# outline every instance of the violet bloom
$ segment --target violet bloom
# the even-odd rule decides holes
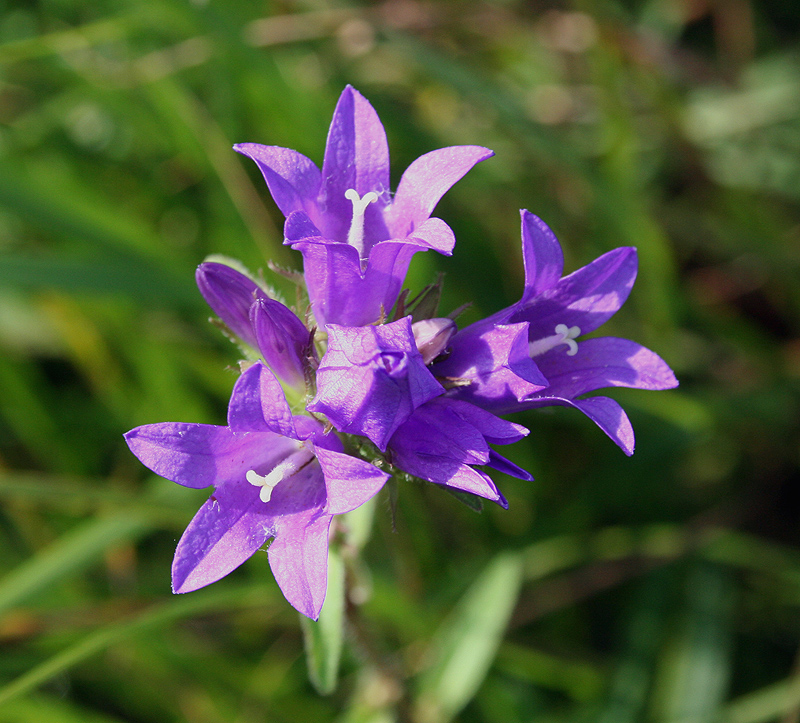
[[[310,368],[316,367],[317,359],[310,332],[296,314],[279,302],[268,297],[264,290],[250,278],[229,266],[214,262],[205,262],[198,267],[196,274],[197,285],[206,301],[234,335],[246,344],[259,350],[263,358],[275,374],[290,386],[303,387]]]
[[[490,448],[489,444],[508,444],[518,441],[528,434],[527,428],[501,419],[467,402],[439,396],[417,409],[395,432],[388,444],[388,454],[390,461],[404,471],[422,479],[479,496],[496,502],[505,508],[509,505],[486,472],[475,469],[474,465],[489,467],[521,479],[532,480],[531,475]]]
[[[286,599],[302,614],[317,619],[326,593],[329,526],[333,515],[353,510],[374,496],[389,476],[365,461],[344,454],[337,436],[324,434],[322,425],[308,416],[293,416],[277,380],[262,362],[257,362],[238,377],[230,401],[227,426],[178,423],[147,424],[124,435],[132,452],[155,473],[187,487],[198,488],[214,485],[215,491],[193,519],[178,544],[172,568],[173,592],[190,592],[220,579],[242,564],[272,537],[268,552],[270,567]]]
[[[659,390],[675,387],[678,383],[670,367],[653,352],[630,340],[612,337],[578,340],[582,336],[595,330],[613,315],[627,299],[637,274],[637,257],[635,248],[623,247],[610,251],[586,266],[562,278],[563,256],[558,240],[544,222],[526,210],[521,211],[525,289],[519,302],[458,332],[450,341],[450,356],[430,367],[436,376],[460,379],[465,384],[450,391],[453,398],[469,401],[496,414],[553,405],[575,407],[587,415],[629,455],[634,451],[634,435],[629,419],[618,403],[605,396],[581,397],[604,387],[625,387]],[[526,348],[516,345],[507,365],[495,374],[483,360],[491,358],[498,330],[527,328]],[[533,362],[546,380],[546,387],[520,397],[518,392],[526,377],[519,369],[530,371]],[[501,373],[509,377],[509,372],[517,373],[520,380],[497,384]]]
[[[237,144],[234,149],[257,162],[276,204],[286,217],[285,242],[303,253],[305,278],[312,307],[319,326],[332,323],[348,326],[361,326],[378,321],[382,309],[389,311],[397,299],[411,259],[416,252],[431,249],[450,256],[455,243],[453,232],[443,221],[430,215],[443,194],[478,162],[490,157],[494,152],[479,146],[456,146],[433,151],[415,160],[404,173],[393,197],[390,190],[389,155],[385,131],[374,109],[362,95],[348,85],[338,101],[329,131],[322,169],[295,150],[251,143]]]
[[[317,395],[306,408],[312,412],[325,414],[339,431],[366,436],[383,452],[394,431],[419,407],[434,397],[443,394],[445,390],[434,378],[427,368],[412,331],[411,316],[389,324],[360,327],[345,327],[332,324],[327,325],[328,347],[317,372]]]

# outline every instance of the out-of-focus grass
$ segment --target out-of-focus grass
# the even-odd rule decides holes
[[[253,3],[237,0],[66,3],[46,0],[0,5],[0,599],[0,721],[428,721],[626,721],[755,723],[800,720],[800,585],[798,465],[800,362],[800,72],[795,48],[800,9],[775,2],[682,3],[675,0],[555,4],[516,2]],[[335,100],[346,82],[357,86],[378,109],[390,137],[394,182],[412,159],[443,144],[482,144],[498,152],[453,188],[437,209],[459,238],[454,258],[417,257],[408,279],[415,290],[445,271],[444,310],[474,301],[466,322],[518,299],[522,284],[518,208],[528,208],[548,221],[564,244],[569,271],[619,244],[639,247],[640,275],[630,301],[604,331],[645,342],[675,367],[682,387],[669,393],[617,392],[637,427],[637,453],[628,460],[587,420],[562,409],[519,417],[533,432],[510,453],[537,476],[535,483],[498,479],[512,506],[476,514],[437,489],[401,484],[394,521],[383,497],[356,578],[338,690],[322,698],[308,684],[300,625],[274,585],[263,553],[209,590],[174,599],[168,589],[173,545],[205,494],[154,481],[129,454],[120,435],[135,425],[168,420],[221,423],[237,351],[214,328],[193,283],[193,268],[209,253],[223,253],[262,269],[268,257],[296,268],[300,261],[282,246],[282,221],[255,170],[229,149],[237,141],[294,147],[319,163]],[[275,288],[291,296],[291,284],[274,276]]]

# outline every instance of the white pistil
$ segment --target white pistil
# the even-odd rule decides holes
[[[378,200],[378,194],[373,191],[367,193],[361,198],[355,189],[348,189],[345,193],[345,198],[351,201],[353,208],[353,214],[347,240],[348,244],[356,248],[360,258],[364,259],[364,217],[366,209],[369,204]]]
[[[259,495],[262,502],[269,502],[272,492],[279,482],[295,474],[313,458],[313,453],[305,448],[301,448],[287,457],[279,463],[265,476],[260,475],[253,470],[247,471],[246,478],[249,483],[255,486],[261,487]]]
[[[562,344],[568,345],[567,355],[574,356],[578,350],[578,345],[575,340],[581,333],[581,329],[577,326],[567,327],[566,324],[558,324],[555,328],[555,334],[529,343],[529,352],[532,358],[538,356]]]

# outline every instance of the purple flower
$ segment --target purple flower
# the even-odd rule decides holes
[[[199,266],[196,273],[198,286],[206,301],[234,334],[245,343],[258,349],[274,373],[291,386],[304,387],[307,370],[316,365],[317,359],[310,332],[296,314],[279,302],[268,297],[264,290],[247,276],[224,264],[207,261]]]
[[[177,545],[172,571],[174,593],[188,592],[212,583],[233,571],[273,537],[268,553],[271,569],[286,599],[302,614],[317,619],[326,593],[328,538],[332,516],[353,510],[375,495],[389,476],[369,463],[346,455],[336,435],[324,435],[322,425],[308,416],[293,416],[277,380],[260,361],[245,371],[235,384],[229,405],[227,426],[177,423],[150,424],[132,430],[124,436],[132,452],[152,471],[186,487],[199,488],[214,485],[215,491],[193,519]]]
[[[465,400],[497,413],[555,405],[575,407],[585,413],[629,455],[634,451],[634,434],[628,417],[618,403],[606,396],[578,397],[605,387],[625,387],[659,390],[675,387],[678,383],[671,369],[658,355],[633,341],[612,337],[602,337],[578,341],[579,337],[594,331],[614,314],[627,299],[637,273],[636,249],[628,247],[618,248],[605,254],[586,266],[563,278],[563,255],[555,234],[537,217],[525,210],[521,212],[525,289],[519,302],[458,332],[451,341],[449,357],[431,366],[436,378],[449,377],[461,379],[465,386],[457,386],[450,393],[455,398]],[[527,330],[526,355],[520,343],[501,345],[495,341],[498,331],[504,329]],[[533,367],[533,363],[546,380],[546,387],[521,396],[524,383],[534,380]],[[508,363],[494,372],[485,360],[506,354],[508,348]]]
[[[430,215],[443,194],[478,162],[493,155],[491,150],[476,146],[448,147],[431,152],[415,160],[404,173],[394,196],[390,193],[389,154],[385,131],[374,109],[362,95],[348,85],[340,96],[329,131],[322,171],[310,159],[291,149],[249,143],[234,145],[234,149],[256,161],[277,205],[286,217],[285,242],[303,253],[305,277],[314,314],[320,327],[328,323],[359,327],[379,320],[381,309],[389,311],[397,299],[411,259],[416,252],[431,249],[450,255],[456,240],[449,226]]]
[[[328,347],[317,372],[317,395],[307,407],[309,411],[325,414],[339,431],[367,436],[382,452],[393,432],[419,407],[434,397],[444,393],[444,388],[433,378],[416,346],[410,316],[386,325],[359,327],[345,327],[332,324],[327,325]]]
[[[472,466],[483,465],[522,479],[531,480],[531,475],[491,449],[488,444],[508,444],[518,441],[528,434],[528,430],[521,426],[501,419],[467,402],[442,397],[438,397],[417,409],[395,432],[388,443],[388,454],[391,461],[404,471],[425,480],[486,498],[507,508],[508,504],[487,474]]]

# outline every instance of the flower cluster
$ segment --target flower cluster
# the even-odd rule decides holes
[[[620,247],[564,277],[562,249],[552,231],[532,213],[521,211],[525,287],[519,302],[461,330],[453,318],[436,316],[435,289],[409,304],[402,288],[412,255],[429,249],[451,255],[456,239],[447,223],[431,215],[441,196],[470,169],[493,153],[479,146],[448,147],[425,154],[410,165],[393,194],[389,186],[389,156],[385,132],[371,104],[352,87],[344,89],[334,113],[321,170],[308,158],[290,149],[247,143],[234,148],[257,163],[275,202],[285,216],[285,243],[302,253],[309,308],[299,314],[270,296],[261,282],[223,263],[205,262],[196,271],[203,298],[250,354],[230,398],[227,426],[177,423],[149,424],[126,433],[130,450],[154,472],[187,487],[215,489],[178,542],[172,573],[175,593],[192,591],[226,576],[269,540],[269,564],[286,599],[305,616],[317,619],[325,596],[329,529],[333,516],[357,508],[376,494],[396,471],[508,506],[486,469],[529,480],[532,476],[493,449],[522,439],[529,431],[496,415],[551,405],[575,407],[588,416],[628,454],[633,454],[634,434],[625,412],[612,398],[584,395],[613,385],[658,390],[678,385],[670,368],[654,353],[632,341],[611,337],[586,338],[624,304],[637,274],[636,250]],[[303,402],[294,415],[286,395]]]

